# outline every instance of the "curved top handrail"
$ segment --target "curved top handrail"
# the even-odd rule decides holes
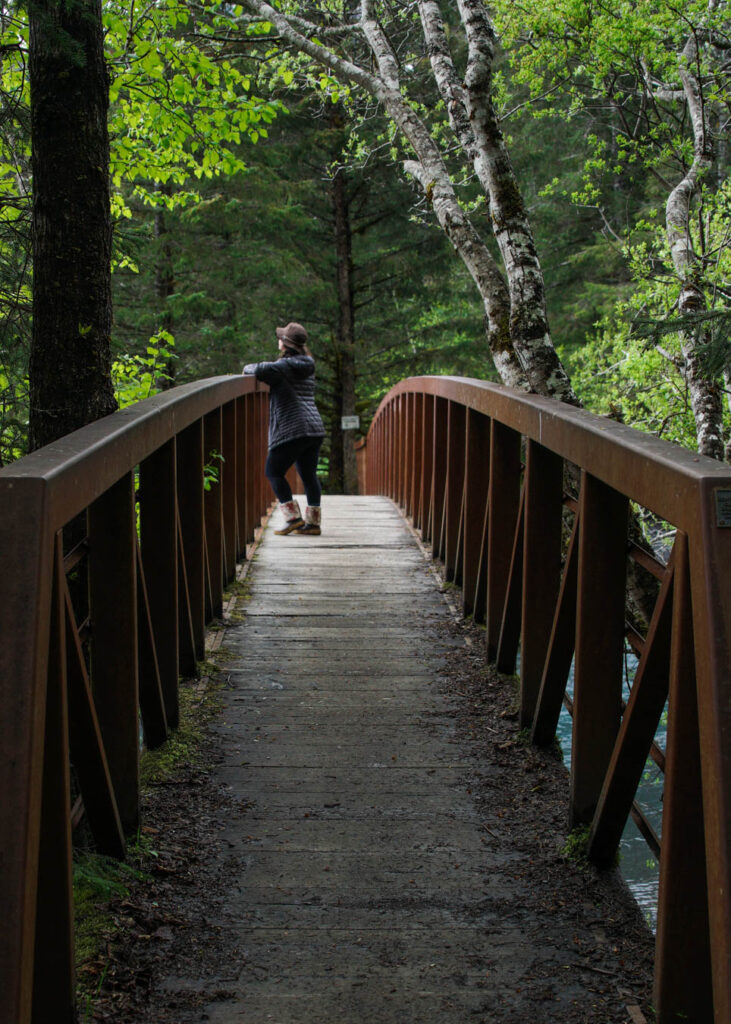
[[[253,376],[226,375],[182,385],[163,392],[91,423],[30,454],[0,470],[0,493],[24,481],[35,481],[45,488],[48,515],[54,529],[60,527],[89,505],[97,495],[109,488],[125,473],[174,435],[222,404],[253,391],[268,391],[268,387],[257,382]]]
[[[374,418],[374,424],[383,409],[400,394],[416,391],[451,400],[489,416],[544,445],[574,464],[584,467],[601,480],[689,533],[697,510],[698,492],[731,487],[731,467],[605,417],[557,401],[477,379],[453,377],[412,377],[401,381],[391,389],[381,402]]]

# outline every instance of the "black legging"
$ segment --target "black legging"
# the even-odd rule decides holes
[[[292,490],[284,475],[294,464],[304,484],[308,506],[319,506],[321,502],[321,488],[316,472],[319,452],[323,439],[319,437],[302,437],[276,446],[269,451],[265,467],[266,475],[278,500],[283,503],[292,501]]]

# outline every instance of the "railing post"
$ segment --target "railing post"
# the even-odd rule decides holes
[[[554,741],[575,648],[577,583],[578,543],[579,518],[576,513],[565,558],[562,577],[541,682],[539,698],[532,726],[531,740],[537,746],[547,746]]]
[[[179,720],[178,697],[179,664],[176,490],[176,446],[174,438],[159,448],[140,464],[140,545],[155,646],[167,721],[171,728],[177,727]]]
[[[253,466],[252,519],[251,529],[253,541],[256,530],[260,526],[261,516],[261,506],[264,483],[262,478],[263,474],[263,468],[261,464],[261,455],[263,424],[263,411],[262,396],[260,392],[256,391],[253,397],[252,420]]]
[[[221,464],[218,458],[222,448],[222,435],[221,412],[220,407],[204,417],[204,456],[206,463],[216,475],[216,479],[211,481],[204,497],[206,544],[207,548],[211,606],[207,611],[207,619],[222,615],[223,593],[223,539],[221,479],[220,470]]]
[[[236,401],[231,401],[222,406],[222,449],[221,474],[223,531],[224,583],[227,584],[234,578],[236,570],[236,512],[237,470],[236,447]]]
[[[43,789],[39,851],[32,1016],[33,1024],[53,1024],[74,1019],[75,994],[71,825],[65,610],[62,592],[64,570],[61,531],[56,535],[48,678],[43,765]]]
[[[560,583],[563,476],[563,464],[561,458],[534,441],[527,440],[526,451],[521,647],[520,677],[521,693],[520,727],[530,726],[534,717],[551,631]]]
[[[256,498],[255,527],[259,528],[268,504],[269,485],[265,475],[265,463],[267,448],[268,406],[266,393],[258,392],[257,438],[256,451],[257,451],[256,470],[257,489]]]
[[[676,535],[667,740],[654,985],[653,1000],[659,1024],[670,1024],[678,1020],[710,1022],[714,1020],[703,804],[699,798],[702,789],[694,645],[687,542],[686,536],[679,531]]]
[[[398,399],[394,398],[390,403],[389,408],[389,470],[388,495],[397,503],[399,471],[398,454]]]
[[[246,397],[242,396],[236,399],[236,553],[237,559],[244,561],[246,557]]]
[[[205,562],[204,535],[204,490],[203,486],[204,472],[203,429],[202,420],[197,420],[178,435],[176,444],[177,454],[177,482],[178,502],[192,624],[196,658],[200,661],[205,657]]]
[[[511,550],[518,514],[520,495],[520,434],[493,419],[490,446],[489,509],[487,545],[486,616],[486,638],[488,659],[493,661],[497,654],[511,558]]]
[[[579,537],[574,706],[573,717],[570,817],[571,827],[592,821],[618,731],[621,715],[628,509],[627,498],[583,470],[579,506]]]
[[[245,396],[246,408],[245,426],[246,446],[245,504],[245,517],[246,527],[245,536],[248,544],[254,541],[256,478],[258,471],[258,462],[259,456],[256,420],[257,398],[256,393],[252,392]]]
[[[488,492],[489,473],[490,431],[491,422],[487,416],[468,408],[466,415],[463,550],[463,612],[466,617],[474,611],[483,540],[483,532]]]
[[[445,490],[446,486],[447,466],[448,403],[446,399],[435,397],[432,442],[432,486],[431,501],[432,507],[431,522],[431,535],[432,553],[434,557],[439,557],[442,547]]]
[[[124,831],[127,835],[136,833],[139,823],[139,724],[137,606],[136,593],[136,523],[133,473],[127,473],[89,507],[89,587],[91,630],[91,675],[95,706],[120,819]]]
[[[420,393],[414,393],[413,397],[412,416],[413,425],[412,432],[412,485],[410,499],[410,504],[413,524],[415,529],[421,515],[421,483],[423,472],[423,406],[424,396]]]
[[[401,394],[397,397],[396,409],[397,424],[396,428],[397,442],[397,482],[396,501],[400,508],[404,507],[405,482],[407,471],[406,461],[407,457],[406,432],[407,416],[407,395]]]
[[[445,537],[444,551],[445,575],[447,581],[461,582],[461,566],[458,566],[458,539],[463,500],[465,465],[465,430],[466,410],[462,404],[450,401],[448,405],[447,449],[447,473],[445,510],[446,520],[444,529]]]
[[[421,460],[419,506],[419,512],[417,521],[414,526],[421,531],[422,539],[425,543],[429,541],[429,517],[433,470],[433,441],[434,397],[430,395],[422,395]]]
[[[401,430],[402,442],[402,463],[401,506],[405,514],[408,514],[408,504],[411,488],[412,461],[411,456],[411,415],[412,393],[407,393],[402,396],[402,426]]]
[[[0,481],[0,561],[3,583],[3,598],[0,602],[0,631],[4,639],[0,647],[0,766],[3,788],[0,804],[0,847],[2,851],[2,870],[0,874],[0,905],[3,917],[0,932],[0,989],[3,994],[3,1011],[10,1021],[30,1022],[42,789],[40,773],[34,769],[43,753],[49,642],[49,614],[52,600],[53,538],[48,529],[45,481]]]
[[[701,484],[698,521],[689,538],[689,549],[698,705],[698,724],[705,830],[711,961],[713,981],[714,1019],[717,1024],[731,1020],[731,813],[731,673],[729,669],[729,653],[731,646],[731,531],[727,510],[731,489],[731,477],[722,481],[707,479]]]

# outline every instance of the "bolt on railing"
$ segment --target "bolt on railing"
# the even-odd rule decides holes
[[[0,1002],[2,1020],[8,1024],[49,1024],[73,1019],[75,994],[71,857],[73,824],[84,814],[98,851],[120,858],[139,823],[139,722],[148,748],[159,746],[178,722],[178,677],[193,676],[204,655],[205,624],[222,612],[223,592],[266,510],[268,492],[263,475],[269,391],[250,377],[223,377],[181,386],[96,422],[0,470],[0,637],[0,919]],[[79,793],[72,807],[69,764]]]
[[[520,720],[537,745],[553,743],[562,703],[569,705],[573,715],[570,778],[570,825],[590,824],[589,855],[599,867],[613,864],[626,820],[631,813],[661,860],[653,999],[659,1024],[680,1021],[731,1023],[731,468],[604,418],[543,398],[475,380],[424,377],[403,380],[384,397],[359,455],[368,493],[388,495],[400,505],[444,567],[446,579],[462,587],[464,613],[485,624],[487,653],[501,671],[513,673],[520,651]],[[635,792],[649,755],[665,770],[662,836],[659,840],[635,803]],[[635,504],[675,527],[675,541],[667,563],[652,556],[629,529]],[[644,572],[641,598],[654,597],[644,631],[627,607]],[[627,642],[639,659],[628,700],[623,701],[623,661]],[[667,700],[668,724],[666,751],[660,750],[654,737]],[[573,664],[573,700],[565,691]]]

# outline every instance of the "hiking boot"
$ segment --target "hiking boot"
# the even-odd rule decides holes
[[[305,526],[305,522],[302,518],[299,506],[297,501],[293,499],[291,501],[283,503],[280,506],[285,518],[285,523],[283,527],[274,531],[275,535],[287,535]]]
[[[297,532],[302,535],[310,535],[317,536],[321,535],[321,506],[306,506],[305,519],[303,525],[299,527]]]

